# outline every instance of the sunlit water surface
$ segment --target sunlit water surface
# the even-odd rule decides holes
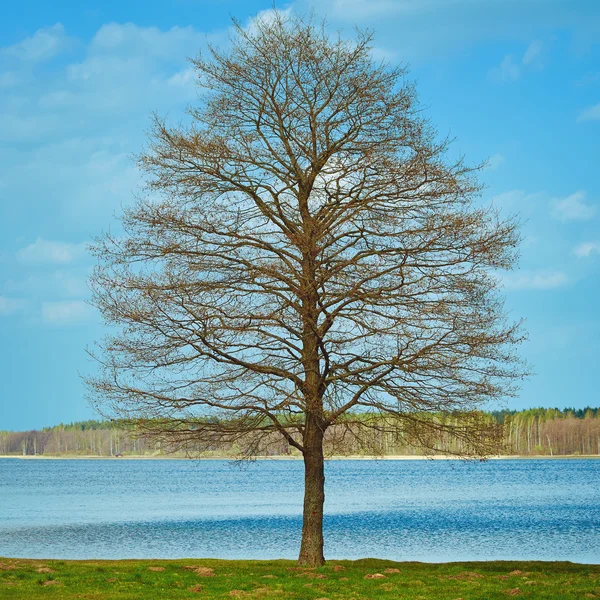
[[[42,558],[166,558],[189,557],[249,558],[294,558],[298,553],[301,524],[303,466],[300,461],[260,461],[241,468],[227,461],[143,460],[24,460],[0,459],[0,556]],[[441,561],[511,559],[567,560],[600,564],[600,460],[506,460],[483,463],[454,461],[332,461],[326,465],[325,552],[327,558],[377,557],[398,560]]]

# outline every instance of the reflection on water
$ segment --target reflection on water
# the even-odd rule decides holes
[[[52,558],[162,558],[191,557],[250,558],[294,558],[298,553],[301,522],[303,467],[300,461],[260,461],[241,469],[228,461],[30,460],[0,460],[0,556]],[[514,460],[467,463],[455,461],[331,461],[326,469],[326,558],[382,557],[397,560],[440,561],[510,559],[568,560],[600,564],[600,460]]]

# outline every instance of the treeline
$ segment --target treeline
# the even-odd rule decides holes
[[[578,455],[600,455],[600,408],[572,409],[547,409],[539,408],[520,411],[498,411],[487,413],[489,421],[501,425],[504,439],[503,454],[531,456]],[[37,430],[20,432],[0,431],[0,455],[93,456],[148,456],[169,454],[172,450],[151,439],[133,435],[116,422],[89,420]],[[332,429],[330,437],[330,453],[359,455],[372,453],[374,448],[382,455],[417,455],[423,452],[412,447],[402,435],[375,428],[371,431],[361,432],[360,436],[348,435],[340,436]],[[274,438],[261,453],[268,455],[296,454],[281,440]],[[235,456],[240,449],[233,445],[229,447],[209,447],[196,450],[208,456]],[[464,450],[456,439],[438,439],[437,446],[441,452],[460,453]]]

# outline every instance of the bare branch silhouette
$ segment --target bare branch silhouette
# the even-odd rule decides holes
[[[494,272],[514,265],[518,240],[515,220],[502,220],[494,209],[478,206],[477,168],[448,158],[448,140],[439,142],[417,103],[414,86],[406,81],[406,70],[373,62],[370,34],[357,34],[356,40],[333,39],[310,18],[276,13],[273,19],[258,21],[251,30],[238,26],[230,51],[215,49],[193,61],[204,94],[198,106],[189,110],[190,124],[174,127],[155,116],[148,149],[138,159],[148,178],[148,195],[123,212],[123,237],[105,236],[94,245],[99,264],[93,276],[94,301],[113,331],[100,346],[101,376],[89,380],[94,399],[105,412],[136,421],[143,431],[182,445],[237,441],[250,456],[274,433],[303,453],[306,469],[301,565],[323,563],[324,434],[332,426],[358,436],[364,426],[399,432],[421,447],[434,449],[441,431],[460,438],[463,455],[481,456],[493,453],[500,432],[476,411],[484,404],[512,393],[523,369],[513,350],[522,337],[518,325],[506,322]],[[460,421],[438,417],[455,410],[465,413]]]

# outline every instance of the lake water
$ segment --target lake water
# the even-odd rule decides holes
[[[260,461],[241,468],[227,461],[145,460],[26,460],[0,459],[0,556],[40,558],[167,558],[190,557],[248,558],[295,558],[298,552],[301,527],[303,464],[299,461]],[[349,558],[377,557],[397,560],[442,561],[508,559],[567,560],[600,564],[600,460],[506,460],[483,463],[452,461],[330,461],[326,467],[325,558]]]

